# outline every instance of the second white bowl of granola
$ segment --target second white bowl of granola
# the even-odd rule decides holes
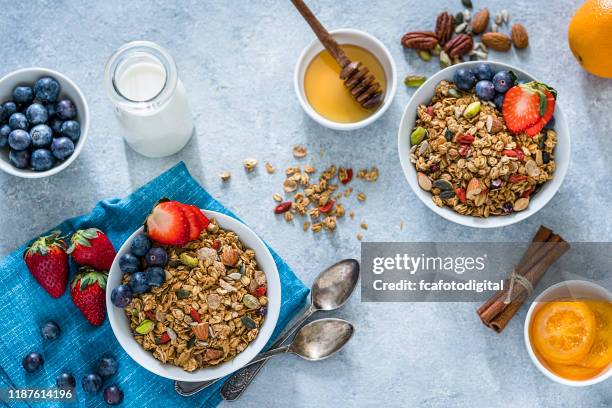
[[[555,124],[551,134],[545,129],[532,140],[524,134],[512,135],[507,128],[501,113],[493,104],[478,100],[473,91],[459,92],[456,99],[467,105],[473,101],[480,102],[480,111],[466,122],[462,113],[455,111],[461,109],[446,92],[452,85],[455,72],[460,69],[473,69],[480,62],[465,62],[447,68],[435,74],[419,87],[405,109],[398,132],[398,148],[402,169],[409,184],[416,195],[430,209],[446,219],[462,225],[479,228],[490,228],[506,226],[524,220],[537,212],[549,202],[559,189],[566,174],[570,158],[570,135],[564,114],[559,104],[555,104],[554,114]],[[524,71],[504,63],[486,62],[495,71],[514,71],[520,83],[538,80]],[[415,143],[411,139],[412,132],[424,123],[424,115],[433,114],[431,126],[425,125],[428,132]],[[491,123],[486,123],[490,115],[502,128],[496,133],[490,131]],[[466,190],[483,193],[465,196]],[[504,146],[495,148],[494,143],[500,143]],[[464,137],[471,140],[457,140]]]
[[[199,239],[178,250],[168,248],[170,261],[166,268],[166,280],[157,290],[138,296],[138,303],[133,301],[124,309],[115,307],[111,301],[111,291],[127,279],[119,267],[119,258],[130,251],[130,246],[135,237],[144,232],[142,227],[133,233],[120,248],[108,276],[106,301],[109,321],[117,340],[132,359],[149,371],[160,376],[174,380],[196,382],[221,378],[239,369],[261,352],[273,333],[279,316],[281,300],[281,288],[279,274],[271,253],[257,235],[240,221],[218,212],[203,210],[204,214],[228,236],[219,237],[203,232]],[[265,312],[254,307],[246,313],[245,297],[243,287],[249,292],[247,276],[254,280],[265,280]],[[229,242],[231,247],[241,249],[236,267],[218,268],[214,263],[223,260],[222,251],[209,251],[207,246],[211,242],[219,241],[220,250]],[[206,322],[206,332],[210,331],[210,337],[204,341],[197,340],[191,332],[194,326],[202,326],[195,321]],[[134,328],[135,323],[149,319],[155,322],[154,329],[144,336],[139,334]],[[193,259],[196,252],[199,265],[189,269],[179,264],[182,260],[179,252],[184,251]],[[175,327],[170,332],[173,338],[159,341],[160,334],[165,335],[167,327]],[[256,297],[249,294],[251,302],[262,301],[263,297]],[[209,348],[220,355],[211,357],[206,354]],[[210,304],[212,295],[216,297],[214,306]],[[216,258],[208,262],[209,252]],[[180,291],[189,292],[188,296],[181,296]],[[233,281],[238,290],[230,288]],[[231,273],[242,275],[230,278]],[[246,323],[256,330],[245,328]],[[201,255],[198,249],[204,249]],[[206,360],[206,364],[197,362]],[[242,277],[243,284],[238,283]]]

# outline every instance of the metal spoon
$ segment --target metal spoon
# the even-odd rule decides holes
[[[295,322],[271,345],[272,349],[280,346],[310,317],[316,312],[322,310],[329,311],[337,309],[344,305],[353,292],[359,279],[359,262],[354,259],[345,259],[327,268],[316,278],[311,289],[311,304]],[[253,380],[265,363],[265,360],[242,368],[230,377],[222,389],[222,394],[225,399],[230,400],[237,399]],[[190,396],[217,382],[219,379],[202,382],[189,382],[175,381],[175,390],[179,395]]]

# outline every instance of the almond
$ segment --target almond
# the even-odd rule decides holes
[[[192,327],[192,330],[194,334],[195,334],[198,340],[204,340],[208,339],[209,333],[209,324],[207,323],[200,323]]]
[[[488,32],[481,35],[481,41],[489,48],[498,51],[504,52],[508,51],[511,47],[512,43],[511,39],[507,35],[497,32]]]
[[[490,134],[495,134],[502,130],[503,126],[502,122],[497,118],[491,115],[488,115],[485,123],[486,129]]]
[[[471,25],[473,33],[479,34],[485,31],[489,23],[489,11],[485,8],[474,15],[472,19]]]
[[[468,201],[469,200],[473,200],[480,195],[480,194],[483,190],[483,187],[479,179],[475,178],[472,178],[468,184],[466,191]]]
[[[228,246],[224,246],[220,257],[221,261],[224,265],[231,266],[235,266],[239,259],[239,254],[238,250],[232,247]]]
[[[524,26],[520,24],[513,24],[511,29],[511,33],[512,41],[514,45],[517,49],[523,49],[527,47],[529,43],[528,34]]]

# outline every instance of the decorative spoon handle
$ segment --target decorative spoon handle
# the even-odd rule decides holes
[[[225,383],[221,389],[221,394],[224,399],[230,401],[238,399],[244,391],[250,384],[268,360],[264,359],[261,361],[255,362],[235,372]],[[281,335],[271,347],[272,350],[280,346],[316,311],[311,305],[292,325],[285,333]],[[267,353],[264,353],[256,358],[257,359]]]
[[[320,41],[331,54],[340,66],[343,68],[351,62],[346,56],[344,52],[339,45],[333,38],[303,1],[304,0],[291,0],[293,4],[297,9],[316,35]]]

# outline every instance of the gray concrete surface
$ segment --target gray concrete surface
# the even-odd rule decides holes
[[[520,53],[491,53],[490,58],[518,65],[555,86],[569,120],[572,138],[572,161],[565,183],[551,203],[531,219],[510,227],[491,231],[468,229],[447,222],[423,206],[409,188],[400,169],[396,149],[396,134],[401,114],[412,93],[400,85],[394,104],[375,125],[345,134],[320,127],[304,114],[294,95],[292,79],[294,64],[303,47],[313,39],[312,33],[287,1],[228,2],[166,1],[66,1],[1,2],[0,47],[2,75],[20,67],[42,66],[60,70],[78,83],[87,97],[93,118],[89,140],[78,160],[61,174],[46,180],[23,180],[0,173],[0,256],[8,253],[24,241],[68,217],[87,212],[99,199],[124,195],[182,159],[197,179],[218,199],[238,214],[282,255],[308,285],[323,267],[341,258],[360,256],[356,237],[361,219],[369,224],[364,238],[371,241],[447,240],[452,241],[526,241],[541,223],[551,227],[572,241],[609,240],[612,230],[610,217],[611,179],[612,82],[586,74],[575,62],[566,43],[566,28],[579,0],[474,1],[476,7],[487,6],[493,13],[507,7],[513,21],[522,22],[529,30],[531,47]],[[579,390],[554,384],[539,373],[530,361],[522,341],[523,310],[502,335],[493,334],[478,321],[472,304],[363,304],[357,295],[336,315],[354,321],[358,331],[347,349],[327,362],[307,363],[295,357],[278,358],[270,362],[237,406],[363,406],[486,407],[611,406],[612,400],[610,382]],[[173,157],[152,160],[140,156],[127,148],[103,87],[103,66],[110,54],[125,41],[147,39],[165,46],[175,58],[196,118],[197,135],[183,151]],[[293,163],[291,145],[303,143],[312,153],[307,161],[318,167],[342,162],[357,168],[376,164],[381,172],[379,182],[363,187],[369,199],[361,206],[353,197],[348,205],[358,213],[355,222],[342,222],[336,234],[304,234],[299,224],[290,225],[272,215],[272,194],[280,190],[282,171],[270,177],[261,166],[255,174],[245,175],[240,162],[250,156],[270,161],[281,170]],[[353,27],[367,31],[385,43],[395,58],[400,78],[409,73],[432,74],[438,67],[402,50],[398,40],[406,30],[433,29],[436,14],[445,8],[454,12],[462,9],[460,1],[312,1],[313,9],[329,28]],[[217,174],[224,169],[234,172],[230,184],[222,185]]]

